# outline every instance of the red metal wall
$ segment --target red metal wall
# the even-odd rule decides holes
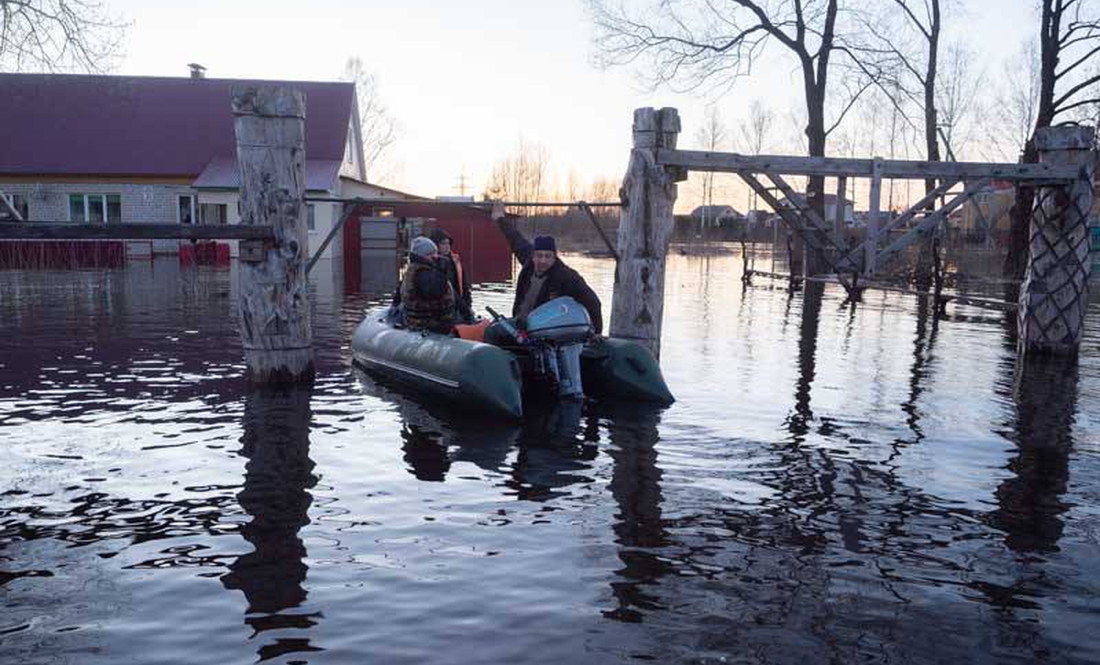
[[[491,219],[488,210],[451,204],[442,205],[431,202],[388,203],[382,204],[363,204],[351,219],[371,215],[374,209],[382,205],[394,208],[394,217],[425,218],[424,233],[435,227],[441,228],[453,237],[453,249],[460,254],[465,273],[471,283],[484,282],[503,282],[512,280],[513,261],[511,251],[506,239]],[[361,270],[359,255],[359,240],[358,225],[349,220],[344,229],[344,258],[345,280],[347,284],[358,284]]]

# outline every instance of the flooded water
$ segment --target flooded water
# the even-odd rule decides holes
[[[481,422],[377,382],[349,367],[348,338],[372,296],[342,294],[323,273],[313,285],[319,376],[313,389],[250,392],[243,382],[231,270],[179,267],[169,259],[106,272],[1,272],[0,296],[0,660],[6,663],[480,663],[1099,662],[1100,642],[1100,303],[1095,303],[1079,363],[1039,363],[1018,371],[1009,330],[999,313],[953,306],[939,322],[908,295],[870,293],[854,308],[832,287],[791,295],[772,282],[742,288],[738,255],[670,258],[662,365],[677,402],[666,411],[599,404],[535,414],[520,426]],[[571,258],[609,303],[613,266],[603,260]],[[506,308],[511,286],[482,285],[474,302]]]

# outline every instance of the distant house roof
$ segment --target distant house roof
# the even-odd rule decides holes
[[[309,161],[339,161],[343,159],[354,106],[353,83],[265,81],[228,79],[31,74],[0,74],[0,174],[57,175],[198,176],[218,157],[235,160],[235,141],[230,99],[231,86],[245,84],[289,85],[306,93],[306,148]]]
[[[698,206],[691,212],[691,216],[697,218],[717,219],[729,217],[736,218],[740,218],[744,216],[729,205],[710,205],[708,206]]]
[[[837,197],[835,194],[829,194],[824,194],[824,199],[825,205],[836,205]],[[846,198],[843,199],[845,207],[854,205],[852,201]],[[787,203],[787,198],[784,197],[780,200],[784,203]],[[804,193],[801,197],[805,198]]]
[[[240,184],[240,174],[236,157],[215,157],[206,166],[191,185],[197,189],[238,189]],[[321,160],[307,159],[304,164],[305,172],[306,190],[335,191],[341,165],[341,160]]]

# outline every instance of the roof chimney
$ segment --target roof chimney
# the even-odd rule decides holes
[[[195,79],[200,79],[205,78],[205,74],[206,68],[200,64],[194,63],[189,63],[188,66],[190,70],[190,78]]]

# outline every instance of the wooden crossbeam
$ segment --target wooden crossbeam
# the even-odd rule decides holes
[[[689,170],[739,173],[744,172],[756,173],[771,172],[787,175],[838,177],[873,177],[873,160],[865,159],[761,155],[757,156],[699,151],[660,149],[656,151],[659,165],[685,168]],[[881,177],[885,179],[941,179],[954,178],[962,180],[988,179],[1018,181],[1030,184],[1064,184],[1078,178],[1078,168],[1049,164],[985,163],[979,162],[931,162],[892,160],[882,160]]]
[[[854,271],[856,264],[852,259],[845,240],[840,234],[831,234],[826,221],[811,207],[804,197],[793,189],[779,174],[765,173],[766,177],[779,189],[783,192],[788,201],[816,230],[821,232],[828,242],[838,253],[838,263],[832,267],[839,271],[840,264],[845,264],[844,268]]]
[[[951,201],[933,213],[925,217],[919,224],[892,243],[877,255],[876,260],[879,264],[884,264],[896,258],[905,248],[932,232],[934,228],[945,220],[948,214],[960,206],[980,191],[991,184],[992,180],[988,179],[979,182],[955,196]]]
[[[318,250],[309,258],[306,267],[307,276],[337,234],[341,231],[346,222],[357,208],[356,206],[347,205],[340,218],[326,236]]]
[[[21,215],[12,204],[4,193],[0,190],[0,207],[7,211],[14,221],[22,223],[23,219]]]
[[[880,229],[879,235],[886,238],[890,232],[909,223],[918,214],[925,211],[929,204],[946,193],[960,181],[956,179],[948,179],[938,187],[908,208],[905,212]],[[867,242],[865,241],[853,248],[852,253],[857,254],[866,247]]]
[[[247,239],[268,240],[274,238],[271,227],[244,225],[184,225],[180,224],[88,223],[19,222],[15,223],[0,223],[0,239],[8,240],[21,239],[52,240],[143,240],[166,239],[193,240],[232,239]]]
[[[790,206],[782,204],[769,189],[762,184],[752,173],[744,172],[738,174],[763,200],[775,210],[786,223],[798,233],[812,250],[819,251],[837,275],[841,283],[851,295],[855,289],[855,276],[851,277],[851,282],[845,280],[841,270],[831,262],[820,239],[833,241],[826,232],[819,235],[811,232],[803,222],[804,218]],[[776,175],[777,180],[783,180]],[[834,241],[832,246],[836,247]]]

